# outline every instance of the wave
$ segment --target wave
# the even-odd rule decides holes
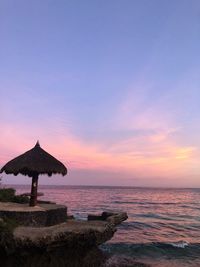
[[[178,258],[182,259],[187,258],[199,258],[200,252],[200,243],[190,243],[186,241],[182,240],[181,241],[175,242],[164,243],[160,242],[144,243],[135,243],[137,244],[129,243],[108,243],[101,246],[101,249],[110,253],[110,254],[127,255],[125,256],[137,257],[141,258],[142,257],[160,258],[167,257],[174,258],[174,259]]]
[[[168,243],[168,244],[173,246],[174,247],[180,248],[184,248],[188,246],[189,246],[190,243],[185,241],[178,241],[180,242]]]
[[[151,218],[163,220],[167,220],[172,221],[174,220],[174,218],[167,216],[169,217],[153,213],[143,213],[141,214],[134,214],[134,217],[150,218]]]
[[[114,200],[116,201],[112,201],[112,203],[119,204],[132,204],[147,205],[178,205],[178,203],[172,202],[150,202],[142,201],[144,202],[138,201],[124,201]]]
[[[123,229],[128,230],[132,229],[136,230],[137,229],[141,230],[146,229],[158,229],[160,228],[159,225],[157,225],[155,224],[142,222],[136,221],[132,222],[123,222],[120,226],[119,224],[118,229]]]

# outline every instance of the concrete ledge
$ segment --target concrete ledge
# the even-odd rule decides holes
[[[33,207],[29,207],[28,204],[22,204],[6,202],[7,203],[0,202],[0,218],[8,218],[16,220],[19,224],[19,225],[28,226],[40,227],[43,226],[49,226],[59,224],[67,221],[67,207],[63,205],[51,204],[38,204],[37,206]]]

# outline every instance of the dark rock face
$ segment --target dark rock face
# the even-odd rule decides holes
[[[28,225],[35,226],[39,226],[46,225],[46,222],[47,216],[46,212],[40,211],[30,212],[26,212],[20,211],[22,212],[14,211],[0,211],[0,216],[1,218],[5,218],[12,219],[16,221],[21,225],[28,226]]]
[[[20,251],[21,252],[13,254],[6,257],[0,257],[1,263],[3,267],[17,267],[15,266],[24,267],[103,267],[106,257],[101,250],[97,248],[93,248],[87,251],[85,250],[75,250],[63,248],[59,248],[52,251],[48,251],[38,250],[39,251],[30,250],[29,253]]]
[[[89,214],[88,217],[88,221],[99,220],[100,221],[104,220],[102,217],[102,215]]]
[[[45,226],[50,226],[58,224],[65,222],[66,222],[67,218],[67,207],[63,206],[62,207],[50,209],[46,211],[46,221],[44,225]]]

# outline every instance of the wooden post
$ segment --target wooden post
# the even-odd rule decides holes
[[[38,176],[37,174],[33,176],[32,179],[31,195],[30,200],[29,206],[36,206],[37,204],[37,194],[38,180]]]

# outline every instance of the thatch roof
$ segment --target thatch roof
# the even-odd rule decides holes
[[[44,150],[40,147],[39,142],[37,142],[34,148],[17,157],[10,161],[1,169],[0,173],[4,172],[7,174],[12,174],[16,175],[20,174],[27,175],[31,177],[33,177],[33,175],[46,174],[50,175],[58,173],[63,175],[63,176],[67,174],[67,168],[59,161]]]

